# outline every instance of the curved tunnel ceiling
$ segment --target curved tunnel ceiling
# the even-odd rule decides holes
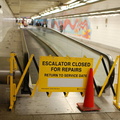
[[[16,18],[22,18],[27,17],[25,18],[30,18],[34,16],[38,16],[39,14],[39,16],[43,14],[57,9],[55,8],[57,7],[61,10],[62,7],[67,7],[65,6],[78,3],[82,4],[86,4],[87,5],[89,3],[95,2],[95,1],[99,2],[102,1],[106,1],[104,0],[5,0],[11,10],[13,14]]]
[[[5,0],[11,10],[16,18],[23,17],[30,17],[36,14],[38,14],[38,13],[43,11],[48,8],[57,6],[61,5],[65,5],[63,4],[67,2],[70,0]]]

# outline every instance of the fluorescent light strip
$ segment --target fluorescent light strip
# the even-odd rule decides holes
[[[87,2],[85,3],[80,3],[80,1],[76,2],[75,1],[77,0],[71,0],[68,2],[72,3],[67,6],[62,6],[60,10],[58,7],[54,7],[56,8],[58,8],[49,12],[47,12],[43,14],[42,15],[42,16],[46,16],[51,14],[56,13],[69,9],[81,6],[86,4],[87,3],[95,2],[96,1],[100,1],[98,0],[89,0],[91,1],[83,0]],[[73,4],[73,2],[74,2],[74,3]]]
[[[95,2],[100,0],[88,0],[90,1],[86,1],[86,3],[90,3]]]
[[[77,0],[71,0],[66,3],[64,4],[70,4],[76,1]]]
[[[57,9],[54,10],[54,8],[51,8],[52,11],[47,11],[41,14],[41,16],[46,16],[54,13],[58,13],[58,12],[64,11],[64,10],[67,10],[75,7],[79,7],[79,6],[85,5],[86,3],[92,3],[92,2],[95,2],[100,0],[89,0],[88,2],[87,0],[82,0],[85,1],[85,3],[80,3],[80,1],[77,2],[75,2],[76,0],[74,0],[75,3],[72,3],[72,4],[66,6],[56,7]],[[116,13],[116,14],[120,12],[120,10],[115,10],[115,11],[103,11],[103,12],[95,12],[95,13],[82,14],[78,16],[100,15],[100,14],[109,14],[109,13],[113,13],[113,14]],[[38,16],[34,18],[39,18],[40,16]],[[77,17],[78,15],[76,15]],[[53,10],[52,10],[53,9]]]
[[[103,12],[99,12],[102,13],[113,13],[117,11],[105,11]]]

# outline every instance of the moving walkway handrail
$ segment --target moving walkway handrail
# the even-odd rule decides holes
[[[29,54],[29,53],[25,39],[24,33],[23,32],[21,28],[22,43],[22,45],[23,49],[22,47],[23,51],[23,70],[25,68],[28,62]],[[22,88],[21,93],[26,93],[24,94],[28,93],[26,94],[31,94],[31,92],[29,86],[28,87],[29,81],[29,70],[28,70],[25,76],[24,80],[23,89]]]

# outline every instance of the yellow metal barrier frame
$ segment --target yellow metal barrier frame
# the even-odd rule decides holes
[[[15,101],[15,92],[14,87],[13,78],[14,66],[13,68],[14,64],[14,58],[15,54],[13,53],[11,53],[10,56],[10,76],[9,74],[10,80],[10,105],[9,109],[12,109]]]
[[[9,110],[13,110],[12,109],[14,105],[15,100],[16,102],[16,96],[19,90],[24,78],[27,71],[31,63],[34,56],[33,53],[31,56],[25,68],[25,70],[24,70],[19,82],[17,86],[16,85],[13,80],[13,73],[16,68],[17,68],[15,58],[16,54],[15,53],[11,53],[10,56],[10,75],[8,76],[10,79],[10,103]]]
[[[93,76],[94,76],[102,60],[103,56],[100,56],[100,57],[95,67],[93,72]],[[37,81],[37,82],[34,88],[33,89],[31,96],[31,97],[34,96],[35,93],[37,89],[37,87],[39,84],[39,77]],[[63,94],[65,95],[63,96],[67,97],[69,93],[70,92],[67,92]],[[52,93],[53,92],[48,92],[47,96],[50,97]],[[84,93],[81,95],[84,96],[86,94]],[[86,57],[85,55],[84,57]],[[68,57],[69,57],[69,56],[68,55]]]
[[[93,71],[93,78],[95,74],[102,60],[103,56],[101,55]],[[85,91],[83,94],[82,92],[82,97],[86,96],[85,95]],[[85,55],[84,57],[86,57]]]
[[[9,109],[11,110],[13,108],[14,104],[14,103],[16,100],[16,96],[19,90],[24,78],[27,71],[31,63],[34,56],[33,53],[31,56],[25,68],[25,70],[24,70],[19,82],[17,86],[16,85],[13,81],[13,74],[14,70],[18,69],[17,68],[17,65],[15,59],[16,54],[15,53],[11,53],[10,56],[10,75],[8,75],[7,79],[10,78],[10,105]],[[100,56],[100,57],[97,63],[93,73],[95,75],[96,72],[100,64],[103,57],[104,56]],[[39,82],[38,80],[32,92],[31,96],[33,96],[34,95],[36,90],[39,83]],[[49,92],[48,95],[48,97],[50,97],[52,93],[53,92]],[[65,95],[65,97],[67,97],[69,93],[68,91]],[[8,80],[7,81],[8,83]]]
[[[107,84],[110,77],[113,71],[118,60],[120,56],[117,56],[113,64],[107,77],[106,78],[105,82],[104,83],[98,96],[99,98],[101,96],[105,88],[106,84]]]
[[[120,100],[120,57],[119,55],[116,59],[118,60],[118,77],[117,83],[115,91],[116,91],[116,97],[114,99],[113,103],[119,110],[120,108],[120,103],[119,105]],[[118,59],[118,58],[119,58],[119,59]]]
[[[117,84],[113,85],[115,86],[116,97],[115,95],[113,103],[119,110],[120,108],[120,103],[119,105],[120,99],[120,56],[117,56],[113,64],[107,77],[106,78],[105,82],[104,83],[98,96],[99,98],[101,96],[109,79],[115,67],[117,62],[118,62],[118,75]]]

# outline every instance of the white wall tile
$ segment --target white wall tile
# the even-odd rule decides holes
[[[2,41],[6,34],[9,29],[14,26],[15,22],[15,19],[12,13],[6,3],[5,0],[0,0],[0,5],[2,6],[1,11],[2,9],[3,13],[0,13],[0,43]]]

